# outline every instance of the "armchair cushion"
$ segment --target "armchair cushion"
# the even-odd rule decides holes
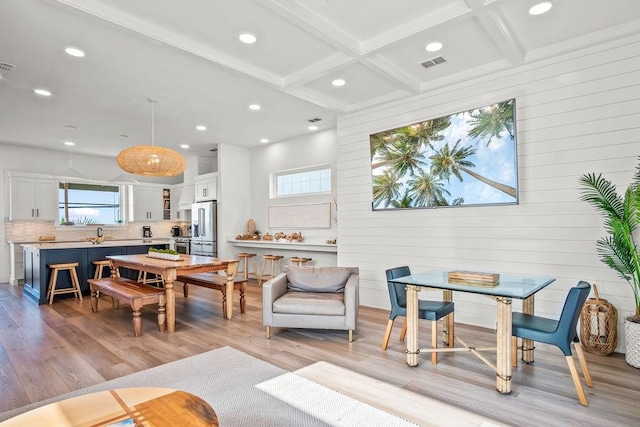
[[[345,316],[345,307],[343,294],[339,293],[322,293],[321,295],[305,292],[288,292],[273,303],[273,312],[278,313],[312,315]]]
[[[350,269],[340,268],[341,267],[331,268],[326,267],[320,268],[303,268],[289,267],[287,274],[288,286],[288,291],[307,292],[330,293],[343,292],[346,283],[351,273]]]

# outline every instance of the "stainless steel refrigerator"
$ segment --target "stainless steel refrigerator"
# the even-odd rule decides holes
[[[192,205],[192,227],[191,250],[191,255],[200,255],[217,257],[217,206],[216,202],[200,202]]]

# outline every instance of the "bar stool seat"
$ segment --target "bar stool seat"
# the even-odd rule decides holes
[[[80,264],[77,262],[70,263],[48,264],[48,266],[52,271],[47,292],[47,296],[50,306],[53,302],[54,295],[58,295],[70,293],[74,293],[75,297],[83,300],[76,268]],[[72,287],[70,288],[56,289],[58,275],[59,271],[69,271]]]
[[[289,264],[291,265],[304,266],[308,266],[309,262],[313,259],[312,258],[300,257],[290,257],[289,260]]]
[[[279,255],[272,255],[268,254],[263,256],[263,262],[260,277],[258,283],[259,287],[266,279],[270,279],[275,277],[274,270],[275,263],[277,260],[279,271],[281,273],[283,269],[282,262],[283,256]],[[269,261],[270,263],[270,273],[265,275],[265,269]]]
[[[240,261],[240,265],[241,269],[237,273],[237,277],[243,277],[245,281],[251,276],[257,280],[258,280],[258,276],[255,258],[258,255],[254,253],[238,253],[237,256]],[[251,262],[252,269],[250,271],[249,266],[250,268],[249,259]]]
[[[92,264],[96,266],[95,273],[93,278],[98,279],[102,278],[103,271],[104,267],[107,267],[110,277],[110,261],[108,260],[94,260],[96,261],[92,261]],[[119,270],[120,269],[116,269],[116,277],[120,277]]]

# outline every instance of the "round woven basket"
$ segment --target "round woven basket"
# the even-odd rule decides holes
[[[608,355],[615,351],[617,344],[617,326],[618,314],[616,308],[606,300],[599,297],[598,291],[595,283],[593,287],[595,298],[588,298],[581,311],[580,320],[580,342],[587,352],[599,355]]]

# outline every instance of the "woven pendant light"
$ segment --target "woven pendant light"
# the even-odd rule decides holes
[[[155,176],[175,176],[183,173],[186,167],[186,161],[182,155],[175,151],[168,148],[154,146],[154,110],[153,106],[156,101],[152,99],[148,99],[152,106],[152,145],[138,145],[127,148],[121,151],[116,158],[118,165],[125,171],[136,175]]]

